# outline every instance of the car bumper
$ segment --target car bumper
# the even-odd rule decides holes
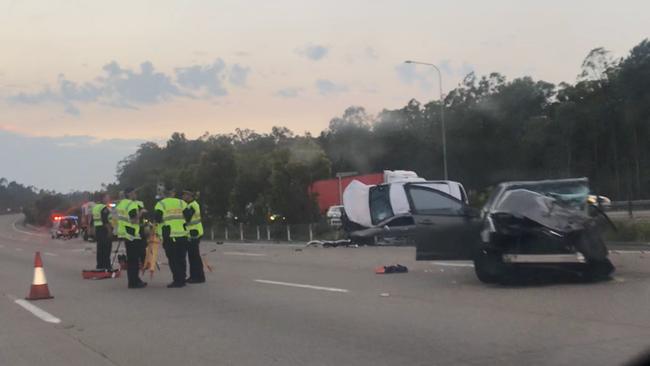
[[[580,253],[574,253],[570,254],[503,254],[502,258],[504,263],[518,263],[541,264],[566,263],[586,263],[586,258]]]

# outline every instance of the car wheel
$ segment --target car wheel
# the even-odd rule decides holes
[[[587,267],[582,273],[584,279],[588,281],[600,281],[609,279],[615,268],[609,259],[605,258],[604,260],[594,260],[587,262]]]
[[[484,249],[480,249],[474,259],[474,267],[476,275],[481,282],[490,284],[493,283],[499,283],[504,278],[505,270],[505,266],[499,254]]]

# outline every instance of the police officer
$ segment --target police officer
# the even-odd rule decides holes
[[[189,273],[190,275],[186,282],[189,283],[205,283],[205,276],[203,268],[203,264],[200,253],[200,241],[204,232],[201,217],[200,206],[195,198],[194,192],[190,190],[183,190],[183,199],[188,205],[184,212],[184,216],[186,220],[186,226],[189,233],[188,248]]]
[[[97,243],[96,264],[97,269],[111,270],[110,255],[112,248],[112,233],[111,216],[109,207],[110,201],[110,196],[107,194],[102,194],[98,193],[96,196],[95,204],[92,209],[92,225],[94,226],[95,234],[95,238]]]
[[[116,206],[118,217],[118,237],[124,240],[127,254],[127,266],[128,288],[143,288],[147,286],[147,283],[141,280],[139,276],[139,265],[141,254],[145,249],[143,240],[140,235],[140,227],[139,223],[142,213],[142,211],[137,201],[137,196],[133,188],[128,188],[124,190],[126,198],[120,201]]]
[[[169,190],[164,198],[157,203],[155,207],[155,217],[157,222],[162,224],[162,229],[163,247],[165,251],[173,277],[173,282],[166,286],[169,288],[177,288],[184,287],[186,282],[186,261],[188,241],[188,233],[184,216],[183,211],[187,208],[187,204],[183,200],[176,198],[176,192],[173,190]]]
[[[139,225],[140,229],[141,245],[138,246],[138,251],[137,256],[139,264],[144,264],[146,257],[146,253],[147,243],[145,227],[145,215],[147,214],[147,210],[144,207],[144,203],[139,200],[133,200],[137,208],[138,216],[138,220],[137,224]]]

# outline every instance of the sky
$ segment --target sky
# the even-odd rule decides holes
[[[35,186],[67,192],[76,189],[95,189],[114,180],[117,162],[135,151],[142,141],[164,141],[176,130],[193,137],[208,133],[228,133],[242,127],[268,133],[272,126],[285,126],[297,133],[318,133],[349,106],[360,105],[372,113],[405,105],[412,97],[424,102],[438,98],[438,79],[430,67],[403,64],[408,59],[434,63],[441,67],[444,92],[455,87],[469,71],[481,75],[496,71],[511,79],[527,75],[551,82],[574,82],[583,59],[592,48],[604,47],[620,58],[650,34],[647,22],[650,6],[647,0],[602,1],[598,0],[546,1],[497,0],[434,1],[336,0],[323,1],[301,0],[249,1],[198,0],[190,1],[164,0],[148,1],[0,0],[0,176]],[[75,172],[61,178],[48,160],[70,156]]]

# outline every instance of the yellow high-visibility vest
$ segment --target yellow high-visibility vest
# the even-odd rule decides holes
[[[189,203],[188,208],[194,208],[194,213],[189,223],[187,223],[187,228],[190,232],[190,236],[192,230],[196,230],[199,234],[194,238],[199,238],[203,236],[204,232],[202,221],[201,217],[200,206],[196,200]]]
[[[188,237],[188,232],[183,214],[183,211],[187,208],[187,204],[183,200],[169,197],[171,198],[165,198],[157,203],[154,210],[160,210],[163,214],[163,226],[168,226],[170,229],[170,237],[175,238],[184,237]]]

